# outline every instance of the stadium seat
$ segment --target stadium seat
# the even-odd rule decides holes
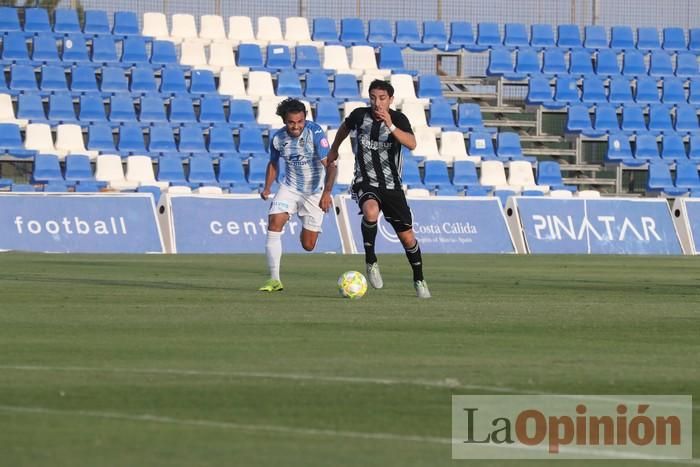
[[[276,114],[276,110],[282,98],[277,96],[271,96],[269,97],[265,97],[260,100],[258,104],[257,119],[256,117],[257,124],[263,127],[269,127],[272,129],[282,128],[283,124],[281,117]],[[309,118],[310,114],[307,110],[307,118]]]
[[[176,152],[177,150],[172,128],[168,124],[158,123],[150,127],[148,142],[148,150],[151,154]]]
[[[229,16],[228,32],[229,30],[228,40],[232,42],[235,48],[241,44],[253,44],[261,46],[266,46],[267,42],[257,40],[253,31],[253,25],[250,17],[238,15]]]
[[[700,161],[700,135],[693,134],[690,136],[689,143],[688,158],[692,161],[696,162]]]
[[[315,41],[323,42],[327,45],[335,45],[339,44],[339,38],[335,20],[331,18],[322,17],[313,19],[313,30],[312,39]]]
[[[248,156],[252,156],[257,154],[262,155],[268,155],[265,145],[263,141],[263,137],[261,129],[253,127],[241,127],[239,135],[239,144],[238,151],[243,155]]]
[[[549,186],[545,185],[537,185],[535,179],[532,166],[528,161],[521,160],[517,160],[509,163],[509,172],[507,181],[510,188],[517,192],[521,192],[525,191],[547,193],[549,190]]]
[[[445,186],[452,186],[452,183],[449,177],[447,165],[443,160],[427,160],[424,164],[424,185],[430,190],[436,190]]]
[[[292,70],[292,57],[288,46],[284,45],[280,45],[275,43],[268,46],[267,48],[265,66],[267,70],[272,72],[277,71]]]
[[[316,41],[312,40],[309,27],[308,20],[304,17],[287,17],[285,20],[285,31],[284,40],[292,47],[297,47],[301,46],[310,47],[317,49],[321,48],[324,44],[320,41]]]
[[[655,134],[647,132],[637,133],[635,142],[634,153],[635,160],[642,161],[652,162],[660,160],[660,155],[657,141],[657,137]]]
[[[158,160],[158,169],[157,180],[167,186],[186,186],[188,183],[185,177],[183,167],[182,160],[179,156],[171,155],[163,155]]]
[[[649,75],[653,77],[659,77],[663,78],[673,76],[674,72],[671,55],[665,51],[655,51],[651,53],[649,71]]]
[[[440,100],[435,100],[430,107],[429,112],[430,112],[429,125],[431,127],[440,127],[443,131],[450,130],[457,130],[455,123],[454,113],[451,105],[449,102]]]
[[[675,186],[677,189],[694,190],[700,190],[700,178],[698,174],[698,167],[696,162],[692,161],[679,161],[676,166],[676,171]]]
[[[265,181],[265,173],[268,162],[268,159],[263,157],[254,157],[249,160],[248,181],[250,188],[254,190],[261,190]]]
[[[70,64],[89,64],[90,60],[87,45],[83,35],[79,34],[70,34],[63,39],[63,43],[61,49],[61,58],[64,67]]]
[[[31,57],[35,64],[49,64],[57,62],[60,60],[59,58],[56,40],[52,34],[42,33],[33,37],[32,44],[32,53]]]
[[[504,34],[503,45],[510,48],[520,48],[527,47],[529,43],[528,31],[524,23],[506,23],[504,27]]]
[[[662,162],[653,161],[649,164],[647,184],[646,189],[650,192],[662,192],[668,195],[673,196],[681,195],[687,193],[688,189],[679,189],[674,186],[668,165]]]
[[[465,139],[463,133],[456,131],[443,131],[441,135],[439,149],[440,159],[451,165],[457,161],[464,161],[468,160],[476,163],[480,163],[480,158],[469,156],[467,153]]]
[[[178,140],[178,149],[180,153],[202,154],[207,153],[207,151],[201,129],[195,125],[185,125],[181,127]]]
[[[241,99],[232,99],[230,103],[229,124],[236,126],[256,126],[254,110],[253,109],[252,104],[249,100]]]
[[[131,96],[128,94],[115,94],[110,99],[109,121],[113,123],[128,123],[137,121],[135,110]]]
[[[94,68],[88,66],[78,65],[73,68],[71,75],[70,89],[73,95],[80,95],[86,93],[96,93],[98,90],[96,77]]]
[[[568,74],[568,68],[565,53],[563,49],[557,49],[548,49],[544,51],[543,59],[542,74],[549,75],[559,76]]]
[[[37,153],[37,151],[31,149],[25,148],[20,131],[20,127],[16,124],[12,123],[0,123],[0,153],[2,153],[16,157],[23,158],[29,158],[34,157]]]
[[[202,97],[210,95],[218,95],[214,74],[210,70],[196,69],[191,72],[189,89],[188,90],[191,96],[198,96]]]
[[[439,20],[428,20],[423,22],[423,35],[422,40],[425,45],[441,51],[452,51],[460,49],[450,46],[448,43],[448,38],[444,22]]]
[[[200,40],[211,43],[218,41],[226,41],[227,39],[223,17],[219,15],[202,15],[200,18],[200,25],[199,36]]]
[[[125,156],[131,154],[144,154],[147,152],[144,141],[144,137],[142,129],[140,125],[133,123],[126,123],[119,128],[119,138],[117,148],[121,154]]]
[[[62,174],[58,156],[51,154],[39,154],[34,159],[34,163],[31,178],[31,183],[36,184],[46,184],[52,182],[66,182]]]
[[[605,162],[622,163],[626,165],[641,165],[636,162],[632,153],[630,142],[628,136],[623,133],[611,133],[608,137],[608,145],[605,157]]]
[[[657,50],[661,48],[658,31],[656,27],[639,27],[637,30],[637,43],[636,45],[637,49],[646,52],[651,52]]]
[[[58,156],[63,159],[66,155],[75,154],[80,154],[87,155],[90,157],[96,157],[98,153],[97,151],[90,151],[86,149],[81,128],[78,124],[59,124],[56,129],[56,139],[55,146]]]
[[[318,50],[315,46],[303,45],[298,45],[295,50],[295,55],[294,68],[299,72],[319,72],[322,70],[321,66],[321,62]]]
[[[247,94],[243,77],[243,75],[240,70],[223,69],[219,77],[219,82],[218,93],[223,96],[227,96],[236,99],[246,99],[251,100]]]
[[[681,51],[676,54],[676,62],[675,75],[680,78],[691,78],[700,76],[700,72],[698,68],[697,56],[694,53]]]
[[[71,95],[67,93],[68,87],[66,79],[66,75],[62,66],[54,65],[45,65],[41,67],[41,76],[39,86],[41,93],[45,95],[51,93],[65,93],[69,96]]]
[[[245,74],[250,70],[246,67],[238,67],[236,64],[232,46],[229,41],[214,41],[209,46],[209,57],[206,68],[215,74],[220,75],[221,71],[227,69],[238,69]]]
[[[561,168],[558,162],[554,161],[542,161],[538,163],[537,170],[536,184],[549,186],[551,190],[559,190],[576,191],[576,187],[564,185],[562,177]]]
[[[171,123],[180,125],[185,124],[196,123],[196,117],[192,103],[192,101],[189,96],[183,96],[178,96],[171,99],[169,108],[168,119]]]
[[[227,122],[222,101],[218,96],[206,96],[201,99],[199,105],[200,110],[199,112],[198,121],[206,127],[217,125],[227,125]]]
[[[629,77],[647,76],[647,71],[644,56],[639,50],[627,50],[623,55],[622,75]],[[654,64],[654,54],[652,54],[652,68]]]
[[[271,74],[269,72],[261,71],[250,71],[248,78],[248,82],[247,95],[253,102],[257,102],[262,99],[276,96],[274,92]]]
[[[129,83],[129,90],[133,96],[139,96],[149,94],[158,94],[158,86],[155,79],[153,70],[148,66],[139,65],[132,68]]]
[[[474,103],[462,103],[458,105],[457,116],[457,125],[460,130],[464,132],[468,131],[493,132],[493,131],[484,127],[481,113],[481,109],[479,105]]]
[[[607,102],[607,98],[604,81],[601,77],[595,76],[588,76],[583,79],[581,101],[588,104],[594,104],[603,102]]]
[[[124,37],[140,35],[139,21],[135,12],[131,11],[118,11],[114,13],[114,20],[112,32],[115,36],[124,36]]]
[[[700,54],[700,28],[691,28],[689,31],[689,35],[688,48],[690,52],[696,54],[696,55]]]
[[[51,32],[51,28],[47,10],[43,8],[25,8],[24,29],[25,33],[47,33]]]
[[[512,161],[521,160],[525,158],[523,154],[519,133],[511,132],[506,132],[504,131],[497,134],[497,143],[496,154],[499,159]]]
[[[450,35],[448,41],[449,47],[454,50],[463,49],[474,51],[481,50],[481,47],[476,47],[472,26],[470,22],[462,21],[452,21],[450,24]]]
[[[590,135],[595,137],[600,136],[606,133],[615,133],[621,131],[616,108],[612,105],[608,103],[601,103],[596,106],[596,110],[594,124],[594,133]]]
[[[195,19],[193,15],[189,14],[178,13],[171,16],[172,25],[170,31],[170,35],[169,40],[177,43],[181,43],[185,41],[198,41],[204,43],[208,43],[208,41],[204,39],[200,39],[195,22]]]
[[[689,104],[681,103],[676,106],[674,126],[676,132],[685,133],[695,133],[700,131],[698,124],[698,115],[695,106]]]
[[[319,71],[307,73],[305,84],[304,96],[309,99],[331,98],[331,92],[329,86],[327,74]]]
[[[40,154],[55,154],[57,153],[53,139],[51,128],[48,124],[42,123],[29,123],[26,128],[24,147],[28,150],[35,151]]]
[[[87,36],[111,35],[109,20],[106,10],[85,10],[84,15],[84,22],[83,33]]]
[[[98,65],[116,65],[119,61],[115,42],[110,36],[99,36],[93,39],[90,58],[93,64]]]
[[[11,96],[8,94],[0,93],[0,123],[12,123],[18,125],[23,129],[29,121],[27,119],[17,118],[13,105]],[[41,108],[41,116],[43,121],[46,117],[43,113],[43,108]],[[24,95],[20,95],[20,101]],[[39,103],[41,106],[41,101],[39,97]]]
[[[502,47],[492,48],[489,52],[489,61],[486,70],[486,75],[491,76],[512,75],[514,71],[513,61],[510,50]]]
[[[498,24],[491,22],[479,22],[477,25],[476,45],[483,47],[493,48],[501,46],[502,42]]]
[[[109,124],[99,123],[94,123],[88,127],[88,142],[87,147],[89,150],[98,151],[101,153],[115,153],[116,151],[115,143],[112,129]]]
[[[430,104],[430,100],[426,98],[418,99],[416,93],[412,76],[405,74],[392,74],[389,81],[394,88],[394,105],[400,107],[405,102],[418,102],[425,107]]]
[[[180,64],[189,67],[200,69],[209,69],[207,57],[205,50],[205,45],[203,42],[196,40],[188,40],[180,43]]]
[[[64,93],[53,94],[49,98],[49,102],[48,119],[52,121],[52,123],[62,123],[66,122],[69,123],[76,122],[77,118],[76,117],[72,98],[70,94],[64,92]]]
[[[641,76],[637,78],[636,82],[634,99],[637,104],[652,104],[660,102],[657,79],[647,76]]]
[[[634,39],[634,34],[631,27],[627,26],[618,26],[611,26],[611,31],[610,48],[618,50],[627,51],[635,48]]]
[[[649,114],[648,127],[649,131],[657,133],[667,133],[675,131],[672,124],[670,110],[668,106],[661,104],[653,104],[649,106]]]
[[[166,40],[156,40],[152,42],[152,47],[150,61],[152,65],[160,67],[173,65],[174,67],[179,65],[178,57],[174,43]]]
[[[173,96],[184,95],[188,93],[184,72],[181,67],[175,67],[169,66],[163,68],[161,72],[161,82],[159,92]]]
[[[360,45],[351,47],[351,57],[350,72],[358,76],[369,74],[380,76],[382,80],[389,78],[392,70],[378,69],[374,49],[370,46],[364,46]]]
[[[379,61],[378,65],[380,69],[390,70],[392,74],[407,74],[415,77],[419,72],[416,70],[406,70],[404,62],[401,47],[395,44],[388,44],[381,47],[379,51]]]
[[[340,25],[340,40],[346,47],[367,44],[367,40],[362,19],[358,18],[342,18]]]
[[[126,180],[123,169],[122,161],[120,156],[103,154],[97,157],[96,162],[95,179],[99,182],[106,182],[111,189],[122,191],[134,191],[138,186],[138,182],[130,181]]]
[[[685,94],[684,83],[681,79],[674,77],[666,77],[663,81],[663,86],[661,99],[663,103],[670,104],[677,104],[686,103],[687,99]]]
[[[261,48],[257,44],[251,43],[241,43],[238,47],[237,64],[241,67],[246,67],[253,70],[260,70],[264,69],[264,63]]]
[[[142,155],[132,155],[127,157],[126,166],[125,179],[130,182],[134,182],[138,184],[138,186],[152,186],[156,187],[161,191],[165,189],[169,186],[169,182],[156,180],[153,167],[153,163],[150,157]]]
[[[494,160],[486,160],[481,163],[480,183],[482,186],[490,190],[499,190],[503,189],[510,190],[511,188],[507,182],[503,162]]]
[[[404,163],[402,169],[402,181],[405,186],[409,188],[425,188],[420,173],[417,159],[411,157],[403,158]],[[350,175],[353,161],[347,157],[348,174],[347,181],[349,185],[352,181],[352,176]]]
[[[10,72],[10,77],[9,90],[11,94],[18,94],[22,92],[38,92],[38,87],[36,78],[33,67],[29,65],[24,65],[18,64],[12,66]]]
[[[430,50],[433,46],[424,44],[416,22],[412,20],[396,20],[396,35],[395,40],[397,44],[403,48],[409,47],[410,48],[417,51],[425,51]]]
[[[580,102],[579,92],[576,78],[565,76],[559,76],[556,81],[554,97],[554,101],[560,106],[568,105],[573,103]]]
[[[590,117],[588,105],[582,104],[573,104],[569,107],[567,116],[566,131],[568,133],[581,133],[587,136],[594,136],[594,134]]]
[[[679,161],[688,160],[682,136],[674,133],[667,134],[664,134],[662,141],[661,158],[666,161],[679,162]]]
[[[573,49],[582,47],[582,43],[581,39],[579,26],[575,24],[562,24],[557,26],[557,47]]]
[[[640,106],[631,104],[623,106],[621,127],[623,131],[627,133],[646,132],[647,128],[644,116],[644,109]]]
[[[335,75],[333,97],[337,99],[350,100],[355,100],[360,98],[357,81],[354,75],[350,74],[339,73]]]
[[[453,184],[457,189],[465,190],[468,194],[473,193],[477,189],[483,189],[479,181],[475,163],[469,160],[459,160],[454,162],[453,171]],[[486,195],[486,192],[481,193]]]
[[[689,86],[688,103],[693,104],[700,104],[700,78],[691,78]]]
[[[418,81],[418,89],[417,98],[425,98],[433,100],[436,99],[443,99],[442,84],[439,76],[432,74],[421,74]]]
[[[139,114],[139,122],[150,124],[157,123],[166,123],[168,122],[163,101],[160,97],[151,95],[152,96],[147,95],[140,97]]]
[[[491,135],[487,133],[474,131],[470,134],[469,139],[468,154],[471,156],[481,157],[482,161],[487,160],[494,160],[496,157]]]
[[[247,181],[245,178],[244,170],[240,160],[237,158],[222,158],[219,162],[219,169],[217,179],[218,183],[225,186],[243,186],[248,191],[250,191]]]
[[[548,78],[543,76],[539,77],[533,77],[528,80],[528,91],[526,97],[526,103],[529,105],[543,105],[546,107],[560,107],[560,105],[554,103],[552,89]]]
[[[608,101],[613,104],[624,104],[626,105],[634,103],[632,92],[631,82],[627,77],[617,76],[610,79]]]
[[[675,52],[685,50],[687,49],[687,45],[685,37],[685,33],[683,29],[679,27],[667,27],[663,29],[663,37],[662,48],[667,51]]]
[[[57,8],[54,12],[54,16],[53,31],[58,34],[81,33],[81,30],[79,21],[77,11],[73,9],[61,8]]]
[[[70,154],[66,156],[65,163],[65,182],[72,184],[76,184],[88,182],[94,182],[96,181],[93,174],[89,156],[82,154]]]
[[[80,96],[79,114],[78,119],[82,122],[87,123],[106,122],[107,120],[105,109],[104,102],[100,94],[94,94],[93,93]]]
[[[618,62],[618,54],[614,50],[608,49],[603,49],[598,52],[597,57],[595,71],[598,76],[605,76],[613,78],[621,74]]]
[[[143,27],[141,33],[143,36],[148,37],[154,40],[170,40],[179,44],[180,41],[175,38],[171,38],[165,14],[158,12],[147,12],[143,14]]]
[[[100,84],[100,91],[106,96],[111,94],[124,93],[128,92],[128,82],[123,69],[118,67],[106,66],[102,68],[102,78]]]
[[[591,49],[603,49],[608,48],[608,42],[607,33],[605,27],[598,25],[587,25],[584,29],[584,38],[583,47]]]
[[[210,128],[208,142],[208,150],[211,155],[217,154],[224,157],[229,156],[235,156],[240,157],[239,153],[235,146],[232,133],[230,128],[222,126],[215,126]]]
[[[383,47],[390,44],[394,44],[394,37],[392,24],[389,20],[383,19],[370,19],[369,21],[368,40],[369,44],[374,47]]]
[[[586,49],[579,48],[572,50],[570,53],[569,68],[569,73],[573,75],[578,75],[586,79],[594,75],[595,73],[593,69],[593,57],[592,52]]]
[[[287,41],[282,34],[281,24],[279,18],[272,16],[260,16],[257,20],[257,31],[256,38],[259,42],[263,42],[267,45],[281,45],[292,48],[297,44],[293,41]]]
[[[21,32],[21,28],[18,13],[19,9],[7,6],[2,6],[0,9],[0,33],[5,34],[15,32]]]
[[[323,98],[318,100],[316,107],[316,113],[314,121],[320,125],[336,128],[341,124],[337,103],[334,99],[327,98]]]
[[[530,30],[530,46],[536,49],[540,50],[548,48],[555,47],[554,28],[549,24],[532,24]]]
[[[30,58],[25,37],[23,33],[19,32],[10,32],[3,36],[3,47],[0,57],[4,63],[8,64],[15,63],[26,63],[30,62]]]

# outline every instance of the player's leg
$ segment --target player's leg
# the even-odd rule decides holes
[[[280,270],[282,251],[282,245],[281,238],[284,227],[290,217],[288,213],[280,213],[270,214],[268,218],[268,229],[265,249],[268,266],[270,274],[270,279],[259,289],[263,291],[271,292],[283,290],[283,285],[280,279]]]
[[[361,231],[365,253],[365,258],[367,278],[371,286],[376,289],[383,288],[383,282],[377,261],[375,250],[375,244],[377,232],[377,224],[381,207],[379,195],[376,188],[368,186],[357,185],[353,187],[353,197],[358,203],[362,214],[361,227]]]
[[[313,251],[317,242],[319,234],[322,230],[323,217],[325,213],[319,206],[321,195],[322,194],[318,193],[313,195],[307,195],[300,201],[297,214],[302,222],[302,231],[300,235],[300,241],[303,248],[307,251]]]

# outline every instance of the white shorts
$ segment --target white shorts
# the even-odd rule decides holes
[[[293,191],[284,185],[280,185],[279,189],[272,201],[269,211],[269,215],[283,213],[287,213],[291,216],[296,213],[301,220],[304,229],[316,232],[321,232],[324,212],[319,206],[322,192],[314,194],[306,195]]]

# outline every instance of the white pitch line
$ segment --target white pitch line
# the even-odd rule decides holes
[[[461,441],[449,438],[375,432],[362,432],[269,425],[246,424],[240,423],[209,420],[189,419],[183,419],[147,414],[131,414],[115,412],[52,409],[43,407],[29,407],[0,405],[0,412],[46,415],[71,416],[153,423],[226,429],[257,432],[271,432],[298,435],[333,437],[379,441],[417,442],[432,444],[451,445]],[[647,461],[663,461],[685,465],[700,465],[700,459],[669,459],[659,456],[634,453],[623,453],[619,451],[609,450],[588,451],[580,448],[562,446],[559,451],[564,454],[583,454],[605,458],[628,459]],[[498,448],[537,450],[531,446],[517,445],[492,446]]]
[[[39,371],[92,372],[98,372],[124,374],[162,374],[180,376],[208,376],[242,378],[271,379],[277,379],[297,381],[314,381],[338,383],[388,385],[402,385],[437,388],[463,389],[517,395],[544,395],[567,399],[579,399],[581,395],[577,394],[573,395],[561,394],[538,390],[530,390],[501,386],[496,386],[464,384],[453,378],[448,378],[441,380],[403,379],[359,377],[347,376],[264,372],[215,371],[201,370],[151,368],[115,368],[81,367],[40,366],[28,365],[0,365],[0,370]],[[619,399],[607,397],[603,395],[587,395],[587,398],[605,401],[617,402]],[[656,405],[667,407],[682,408],[687,406],[673,403],[656,403]],[[700,411],[700,405],[692,404],[693,411]],[[636,403],[631,400],[627,402]]]

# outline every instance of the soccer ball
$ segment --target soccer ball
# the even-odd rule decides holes
[[[338,288],[342,297],[353,299],[358,299],[365,295],[368,288],[367,281],[362,273],[355,271],[347,271],[340,276],[338,280]]]

